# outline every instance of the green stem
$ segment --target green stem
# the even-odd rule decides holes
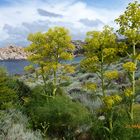
[[[112,136],[113,126],[113,117],[112,119],[113,115],[112,108],[108,114],[109,114],[108,123],[109,121],[109,128],[110,132],[109,135],[109,139],[112,140]]]
[[[42,65],[41,68],[41,72],[42,70],[41,74],[44,84],[44,90],[47,95],[46,87],[47,89],[47,86],[46,79],[44,75],[44,70]]]
[[[113,124],[112,115],[112,109],[110,114],[109,121],[109,128],[112,133],[113,128]]]
[[[105,92],[104,79],[104,75],[103,62],[104,62],[103,57],[103,53],[101,49],[101,83],[102,93],[104,97],[106,96]]]
[[[133,114],[134,108],[133,110],[134,102],[135,88],[135,70],[132,74],[132,90],[133,94],[130,101],[130,112],[129,110],[130,114],[130,118],[132,122],[134,118],[134,112]],[[137,65],[137,61],[135,57],[136,53],[135,43],[133,43],[133,59],[132,60],[135,65]]]
[[[56,79],[57,79],[56,76],[56,71],[54,69],[53,77],[54,75],[53,83],[54,87],[53,92],[53,96],[57,95],[56,94],[57,87],[56,86],[56,82],[57,84]]]

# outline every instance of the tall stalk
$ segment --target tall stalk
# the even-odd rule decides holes
[[[53,89],[53,96],[57,95],[56,94],[57,86],[56,88],[57,85],[57,83],[56,78],[57,80],[56,74],[56,70],[54,70],[53,76],[54,76],[53,80],[53,84],[54,88]]]
[[[133,108],[134,104],[134,100],[135,90],[135,72],[136,71],[132,72],[132,90],[133,94],[131,98],[130,105],[129,115],[131,120],[132,122],[134,118],[134,112],[133,114],[134,110]],[[137,66],[137,61],[135,57],[136,56],[136,52],[135,43],[133,43],[133,56],[132,60],[135,65]]]
[[[100,69],[101,79],[101,86],[103,98],[107,97],[106,96],[106,91],[105,93],[106,88],[105,90],[104,76],[104,65],[103,52],[101,47],[101,66],[100,64],[101,70]],[[110,140],[112,139],[112,135],[111,137],[112,133],[111,135],[113,128],[113,123],[112,114],[112,110],[110,110],[109,117],[107,121],[108,121],[109,126],[108,127],[110,131]]]
[[[103,56],[103,52],[101,48],[101,83],[102,93],[103,97],[107,96],[105,94],[105,89],[104,86],[105,88],[104,83],[104,73],[103,62],[104,64]]]
[[[42,65],[41,67],[41,75],[43,80],[44,86],[44,91],[46,95],[47,93],[46,89],[47,87],[46,79],[44,75],[44,70]]]

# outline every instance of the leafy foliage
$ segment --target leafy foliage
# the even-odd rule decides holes
[[[57,73],[58,69],[62,67],[62,69],[64,72],[65,73],[67,71],[72,73],[74,69],[67,64],[61,64],[60,62],[62,61],[71,60],[73,57],[72,51],[74,50],[74,47],[72,43],[71,42],[71,38],[68,30],[62,27],[55,27],[50,29],[45,33],[41,33],[39,32],[34,34],[30,34],[28,37],[28,40],[32,42],[26,49],[26,51],[30,52],[28,59],[30,61],[34,64],[37,64],[37,68],[36,70],[38,74],[42,76],[44,83],[45,91],[46,93],[46,80],[50,77],[48,76],[53,75],[53,79],[54,89],[52,93],[51,94],[52,96],[55,95],[57,82]],[[30,66],[25,68],[27,70],[33,69],[33,65]]]
[[[16,92],[11,88],[10,88],[8,84],[10,80],[11,83],[12,81],[7,75],[6,71],[2,68],[0,68],[0,109],[11,108],[13,106],[14,102],[17,98]]]
[[[53,136],[62,137],[74,137],[74,132],[78,129],[80,129],[80,126],[87,124],[90,122],[90,115],[87,109],[83,106],[80,103],[71,101],[67,96],[62,93],[57,93],[57,96],[54,97],[49,99],[42,95],[43,90],[37,87],[33,90],[32,98],[31,96],[30,101],[27,106],[27,110],[28,114],[31,118],[35,128],[40,129],[43,131],[42,124],[47,124],[49,125],[48,130],[45,135],[48,134],[53,137]],[[61,88],[57,91],[60,92]],[[50,87],[51,86],[47,87],[50,88]]]

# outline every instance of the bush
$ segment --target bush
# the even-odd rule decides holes
[[[64,95],[63,91],[59,88],[59,90],[57,90],[57,96],[48,99],[48,98],[42,95],[43,91],[41,87],[36,87],[33,91],[33,93],[29,103],[26,107],[28,114],[31,118],[34,128],[39,129],[41,129],[43,133],[44,131],[44,127],[48,128],[48,134],[51,136],[64,137],[73,138],[75,134],[74,133],[76,130],[81,128],[81,126],[85,126],[85,123],[87,126],[90,121],[90,116],[88,110],[79,103],[75,102],[72,102],[68,97]],[[58,93],[59,91],[59,95]],[[61,92],[61,96],[60,94]]]
[[[105,118],[104,116],[104,112],[97,111],[97,112],[92,119],[92,124],[93,124],[89,131],[92,135],[92,139],[95,140],[107,140],[111,137],[112,140],[139,140],[140,138],[139,119],[139,111],[140,113],[139,105],[135,105],[134,108],[135,117],[134,121],[135,120],[131,125],[130,119],[129,119],[124,107],[125,106],[118,106],[118,107],[114,109],[113,118],[113,132],[112,130],[111,135],[106,126],[108,125],[108,123]]]
[[[26,98],[30,97],[31,93],[31,89],[22,81],[19,80],[15,78],[11,78],[13,79],[9,80],[8,84],[8,88],[9,86],[12,90],[13,88],[16,93],[18,97],[18,101],[21,101],[19,102],[23,104],[24,102],[24,98]]]
[[[43,139],[40,132],[38,131],[33,131],[28,128],[27,128],[29,124],[28,125],[28,120],[26,116],[21,113],[20,111],[15,110],[12,110],[8,111],[1,111],[0,114],[0,139],[3,140],[17,140],[15,139],[20,140],[41,140]]]
[[[13,107],[14,103],[17,98],[16,92],[11,88],[10,88],[8,84],[11,79],[11,78],[7,76],[7,72],[4,70],[6,69],[0,68],[0,109],[5,109]]]

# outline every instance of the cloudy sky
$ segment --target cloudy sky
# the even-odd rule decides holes
[[[9,45],[25,46],[28,44],[27,39],[28,34],[40,31],[44,32],[48,30],[48,28],[55,26],[63,26],[69,29],[74,40],[75,39],[84,39],[86,32],[92,30],[101,30],[103,26],[107,24],[116,28],[117,28],[116,24],[114,23],[114,19],[120,15],[125,9],[128,3],[134,0],[0,0],[0,47],[3,47]]]

